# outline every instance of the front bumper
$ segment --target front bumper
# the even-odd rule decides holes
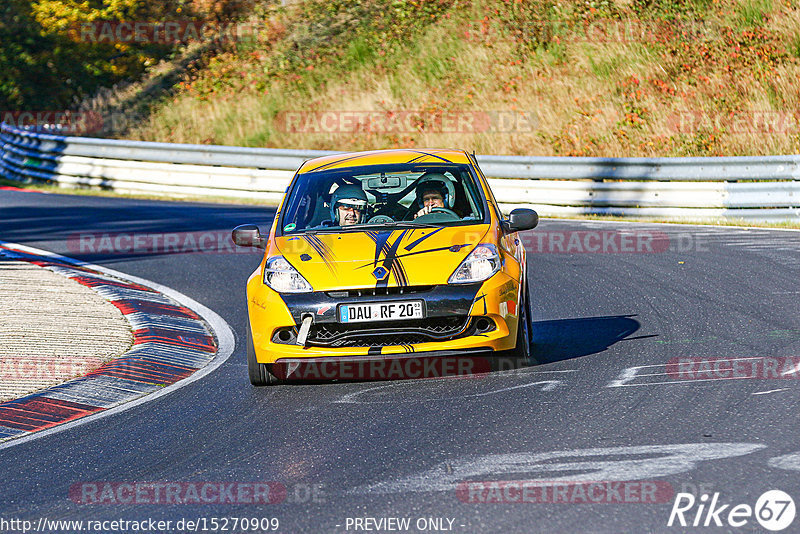
[[[421,356],[443,350],[468,352],[474,349],[483,349],[486,353],[514,348],[518,315],[519,283],[501,270],[484,283],[417,287],[401,287],[306,293],[289,295],[277,293],[262,283],[258,277],[251,277],[248,283],[248,307],[257,362],[274,363],[281,359],[393,355],[415,353]],[[392,323],[359,323],[355,325],[343,325],[336,320],[338,304],[424,299],[426,307],[425,319]],[[295,343],[298,326],[308,315],[314,318],[306,347]]]

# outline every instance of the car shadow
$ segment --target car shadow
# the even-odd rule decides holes
[[[634,319],[635,315],[618,315],[543,321],[534,321],[532,325],[532,343],[533,355],[537,363],[551,363],[594,354],[604,351],[616,343],[628,337],[640,328],[640,322]]]
[[[272,371],[285,383],[304,384],[313,384],[345,382],[378,382],[414,379],[449,378],[465,378],[495,372],[523,369],[538,364],[551,363],[598,353],[625,339],[640,339],[628,337],[640,328],[640,323],[630,315],[619,315],[533,322],[532,354],[530,360],[517,357],[513,353],[477,354],[467,354],[443,356],[432,356],[405,354],[378,357],[370,362],[344,358],[332,358],[328,360],[274,364]]]

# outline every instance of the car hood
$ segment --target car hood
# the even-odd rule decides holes
[[[456,268],[483,238],[488,230],[488,224],[466,226],[375,231],[306,234],[279,237],[274,241],[278,250],[300,273],[311,284],[315,291],[372,287],[388,287],[444,284]]]

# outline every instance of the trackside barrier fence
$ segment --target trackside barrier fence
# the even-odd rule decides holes
[[[483,171],[489,178],[494,194],[505,210],[531,206],[545,216],[596,214],[679,220],[683,219],[773,221],[800,220],[800,155],[783,156],[698,158],[621,158],[476,156]],[[6,179],[24,183],[52,183],[70,187],[96,187],[120,191],[178,196],[189,195],[248,198],[279,202],[294,172],[304,160],[335,152],[160,143],[65,136],[20,129],[3,123],[0,127],[0,175]]]

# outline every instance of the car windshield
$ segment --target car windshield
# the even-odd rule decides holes
[[[485,204],[480,188],[468,166],[452,164],[413,166],[401,164],[340,169],[297,174],[282,213],[281,230],[286,234],[311,231],[354,231],[413,225],[434,226],[469,224],[485,221]]]

